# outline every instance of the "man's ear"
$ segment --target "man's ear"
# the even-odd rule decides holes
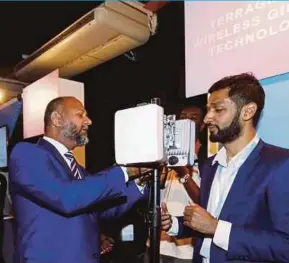
[[[256,113],[257,109],[257,104],[253,102],[251,102],[249,103],[243,107],[242,112],[242,118],[244,121],[248,121],[252,119]]]
[[[56,111],[53,111],[51,115],[51,122],[53,126],[57,127],[61,127],[63,124],[63,119],[61,115]]]

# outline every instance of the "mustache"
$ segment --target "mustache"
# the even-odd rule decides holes
[[[206,126],[208,128],[213,127],[220,128],[216,125],[211,123],[207,123]]]
[[[86,133],[89,129],[89,127],[88,126],[84,126],[80,128],[80,131],[85,131]]]

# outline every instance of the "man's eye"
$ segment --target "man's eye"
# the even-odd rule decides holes
[[[218,108],[214,110],[217,112],[220,112],[224,110],[222,108]]]

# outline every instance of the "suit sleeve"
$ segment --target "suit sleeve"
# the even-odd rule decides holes
[[[95,176],[87,176],[85,180],[66,180],[56,175],[62,170],[56,168],[45,151],[33,144],[20,143],[12,151],[9,164],[9,172],[12,188],[12,194],[15,191],[28,197],[33,201],[44,205],[52,210],[69,215],[81,210],[91,205],[96,205],[104,200],[124,195],[126,186],[124,176],[122,171],[118,166],[99,173]]]
[[[147,197],[147,195],[146,194],[142,194],[136,185],[134,181],[129,181],[127,184],[127,188],[125,189],[126,201],[126,202],[113,208],[107,209],[101,213],[101,219],[111,219],[120,216],[126,212],[139,200]]]
[[[180,238],[185,238],[195,236],[196,232],[194,231],[190,228],[184,225],[184,222],[183,217],[177,217],[178,223],[178,232],[177,237]]]
[[[229,246],[227,257],[230,260],[235,260],[240,259],[248,261],[284,262],[289,262],[289,207],[288,203],[289,193],[289,159],[282,165],[276,166],[268,183],[267,196],[268,207],[273,226],[273,230],[268,230],[236,225],[233,224],[230,235]]]

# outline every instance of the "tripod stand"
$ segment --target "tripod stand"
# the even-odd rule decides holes
[[[149,180],[147,180],[149,187],[149,198],[148,209],[145,213],[146,221],[149,227],[149,237],[150,241],[149,254],[149,263],[159,263],[160,259],[160,242],[161,220],[160,194],[160,174],[161,164],[154,164],[149,166],[149,167],[153,168],[153,171],[148,172],[141,174],[141,176],[134,177],[129,179],[135,179],[142,176],[149,175]]]
[[[161,219],[160,196],[160,173],[158,168],[155,168],[153,174],[153,179],[150,183],[150,193],[151,199],[149,205],[148,217],[149,229],[150,244],[149,253],[149,262],[152,263],[159,263],[160,257],[160,241]]]

